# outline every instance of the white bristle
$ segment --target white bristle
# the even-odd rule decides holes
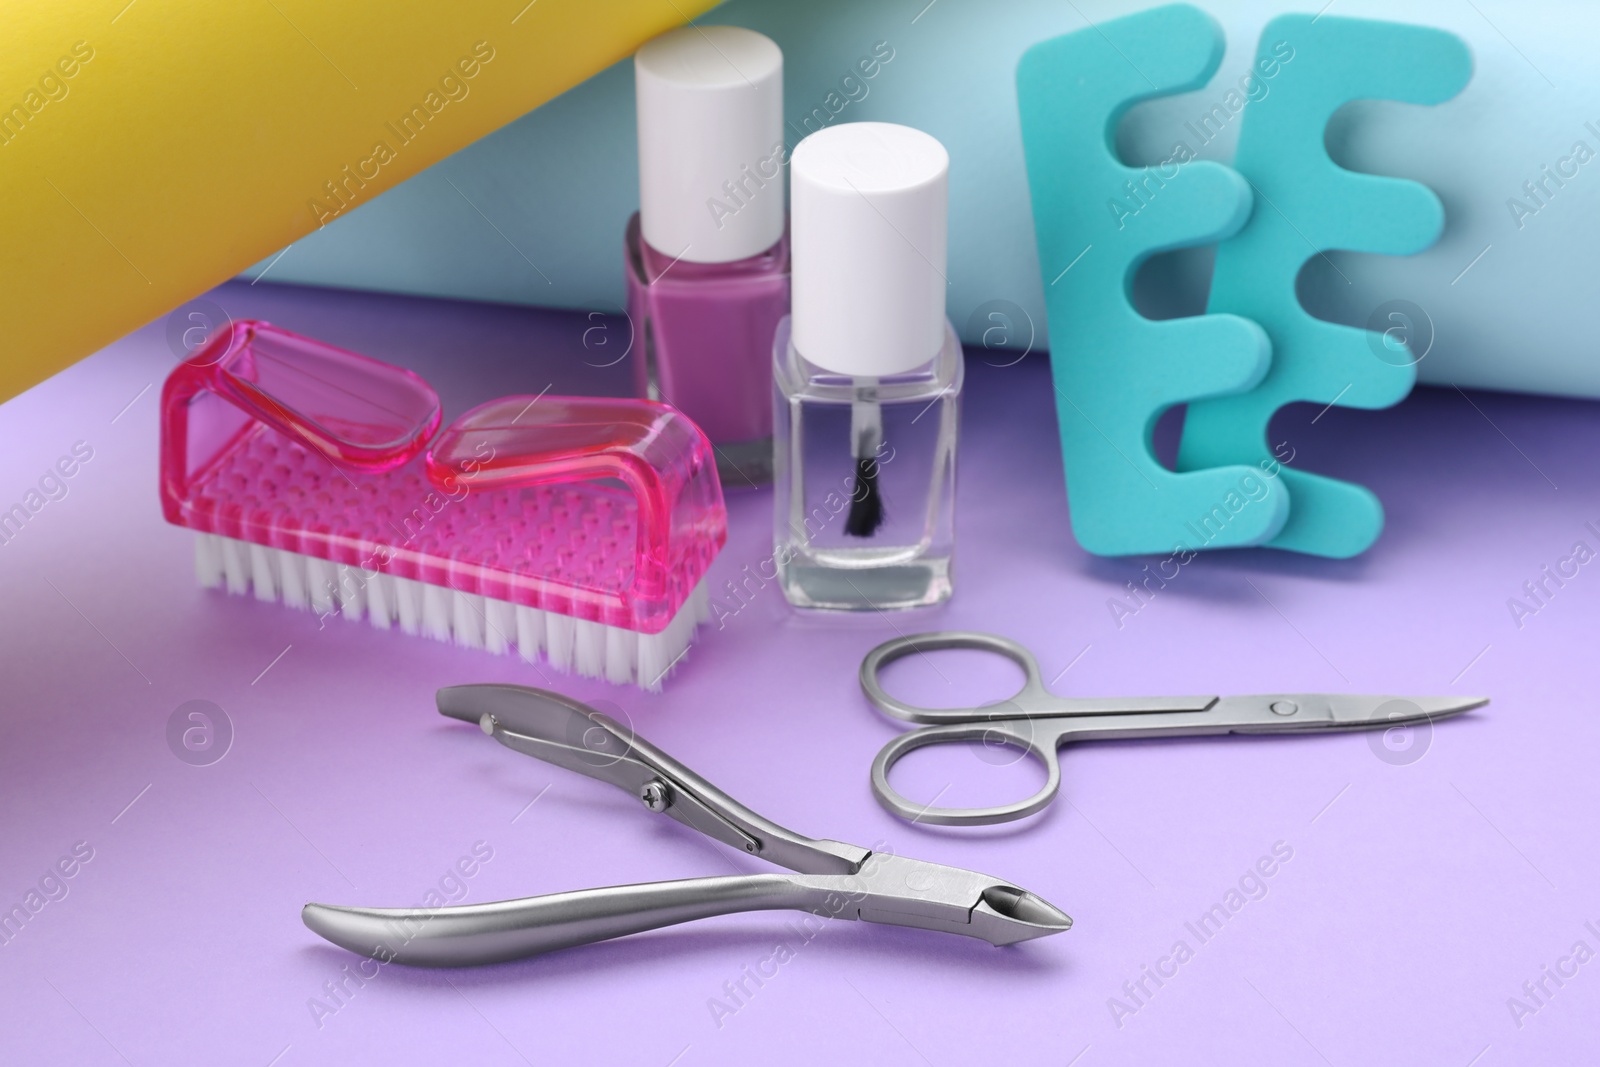
[[[379,572],[367,580],[367,612],[369,620],[374,627],[381,629],[389,629],[394,621],[394,605],[393,580],[390,576]]]
[[[480,598],[485,611],[484,622],[485,647],[491,652],[497,654],[505,654],[514,642],[516,631],[516,612],[515,605],[505,601],[493,598]]]
[[[402,631],[502,654],[513,652],[532,663],[542,652],[551,667],[621,684],[632,683],[649,690],[660,690],[663,678],[684,655],[699,624],[710,618],[710,596],[702,579],[661,634],[646,634],[391,575],[371,572],[284,550],[271,549],[219,535],[201,533],[196,536],[195,563],[196,578],[203,587],[225,586],[231,594],[253,592],[257,600],[281,599],[285,604],[323,614],[338,612],[353,620],[365,614],[374,626],[385,629],[396,623]]]
[[[638,642],[636,633],[612,626],[601,627],[605,637],[604,674],[605,679],[615,684],[627,684],[633,681]]]
[[[310,598],[306,583],[306,569],[303,557],[295,553],[280,549],[276,550],[282,600],[287,605],[301,609],[308,609],[310,605]]]
[[[546,631],[545,612],[539,609],[516,604],[516,643],[520,654],[524,660],[531,662],[543,652],[546,643],[545,638]]]
[[[637,635],[637,667],[638,683],[643,689],[659,689],[659,680],[670,660],[663,659],[663,639],[669,639],[674,627],[670,626],[660,634],[652,635]]]
[[[195,571],[198,582],[204,588],[215,588],[223,583],[222,538],[217,535],[206,533],[199,533],[196,538],[195,549]]]
[[[414,636],[420,634],[421,624],[422,583],[410,578],[397,576],[393,578],[396,615],[400,628],[405,634]]]
[[[242,594],[248,589],[249,575],[247,564],[247,546],[243,542],[229,538],[222,538],[221,552],[225,582],[229,593]]]
[[[485,647],[484,630],[484,608],[482,603],[483,597],[457,590],[452,592],[452,628],[455,642],[460,646],[480,649]]]
[[[606,651],[605,626],[597,622],[581,619],[575,620],[574,667],[578,674],[593,677],[603,677],[605,673]]]
[[[324,616],[336,610],[337,606],[334,565],[328,561],[317,557],[305,556],[305,574],[310,610]]]
[[[367,579],[365,573],[358,567],[345,565],[339,568],[338,585],[341,615],[348,621],[360,621],[366,611],[367,593]]]
[[[575,620],[569,616],[547,611],[545,615],[546,658],[551,665],[560,671],[570,671],[572,667]]]
[[[271,548],[251,543],[247,547],[252,586],[257,600],[274,601],[278,599],[278,585],[274,558],[275,552]]]
[[[422,633],[437,640],[448,641],[452,639],[451,627],[452,611],[452,591],[427,583],[420,583],[422,595]]]

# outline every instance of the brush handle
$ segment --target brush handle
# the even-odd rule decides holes
[[[448,495],[457,489],[486,492],[545,486],[567,487],[586,482],[621,482],[633,499],[630,525],[636,526],[631,598],[648,603],[668,597],[686,546],[693,551],[695,537],[684,538],[684,531],[722,534],[727,521],[712,446],[702,431],[684,414],[665,404],[637,398],[576,397],[539,395],[505,397],[484,403],[455,419],[429,447],[424,465],[429,479]]]
[[[851,407],[851,434],[853,459],[867,459],[875,457],[883,438],[883,421],[882,408],[877,398],[878,379],[874,377],[853,378],[854,394]]]
[[[174,369],[163,385],[161,405],[161,495],[166,520],[182,525],[194,477],[208,470],[242,438],[244,421],[265,425],[289,440],[299,442],[343,471],[383,473],[402,466],[420,452],[441,424],[442,411],[437,393],[420,377],[408,370],[284,330],[261,320],[240,320],[215,331],[203,345]],[[219,398],[238,411],[231,419],[212,413],[208,419],[192,420],[198,402],[206,393]]]

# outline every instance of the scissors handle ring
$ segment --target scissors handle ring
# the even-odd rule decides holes
[[[878,752],[871,769],[872,790],[882,806],[891,813],[909,821],[948,826],[997,824],[1025,818],[1042,810],[1053,800],[1060,786],[1060,764],[1054,747],[1045,748],[1030,738],[1024,738],[1007,729],[1004,721],[976,722],[971,721],[915,729],[893,738]],[[904,756],[914,750],[931,745],[961,741],[991,741],[997,737],[1005,744],[1024,749],[1040,758],[1047,771],[1046,783],[1032,797],[1005,805],[971,808],[944,808],[913,803],[893,789],[888,780],[890,770]]]
[[[1025,683],[1012,700],[1026,698],[1026,705],[1049,699],[1041,678],[1037,662],[1029,650],[1019,643],[1001,636],[982,632],[942,631],[894,638],[875,647],[864,657],[859,674],[861,687],[870,701],[886,714],[904,721],[918,723],[962,723],[982,716],[981,710],[927,708],[905,703],[887,693],[880,682],[880,672],[883,666],[912,654],[950,649],[971,649],[999,654],[1009,659],[1024,671]],[[1035,707],[1023,706],[1024,711],[1039,710]]]

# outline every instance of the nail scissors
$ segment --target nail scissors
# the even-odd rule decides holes
[[[893,814],[917,822],[942,825],[990,825],[1024,818],[1042,810],[1053,800],[1060,786],[1059,747],[1072,742],[1234,734],[1296,734],[1403,727],[1453,717],[1488,703],[1488,697],[1369,696],[1334,693],[1110,698],[1066,698],[1045,689],[1037,660],[1027,648],[1005,637],[986,633],[949,631],[898,637],[869,651],[860,668],[860,683],[867,698],[885,714],[908,722],[933,724],[893,737],[877,755],[871,769],[872,788],[880,803]],[[1030,798],[1004,805],[968,808],[931,807],[911,802],[888,783],[889,770],[906,754],[929,745],[974,741],[1016,748],[1041,760],[1048,776],[1042,788]],[[906,704],[885,692],[879,676],[883,666],[912,654],[947,649],[969,649],[1004,655],[1024,671],[1024,684],[1010,699],[988,707],[939,709]]]
[[[510,685],[486,684],[447,687],[436,694],[440,714],[478,725],[503,746],[626,789],[650,812],[662,814],[728,845],[799,873],[709,877],[581,890],[493,903],[429,908],[367,908],[308,903],[301,914],[306,926],[334,944],[381,961],[426,966],[461,966],[501,962],[717,915],[760,910],[797,910],[828,918],[868,921],[966,935],[1002,945],[1064,932],[1072,919],[1031,892],[983,874],[834,841],[809,839],[763,818],[605,714],[553,691]]]

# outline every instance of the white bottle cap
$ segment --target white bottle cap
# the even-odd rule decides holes
[[[944,343],[947,245],[948,153],[938,140],[923,132],[893,123],[859,122],[829,126],[803,139],[791,156],[791,337],[796,348],[808,361],[828,371],[855,377],[878,377],[907,372],[935,358]]]
[[[735,26],[688,26],[664,34],[645,44],[635,55],[642,238],[657,251],[693,262],[718,263],[745,259],[765,251],[781,240],[785,223],[783,184],[782,53],[774,42],[760,33]]]

